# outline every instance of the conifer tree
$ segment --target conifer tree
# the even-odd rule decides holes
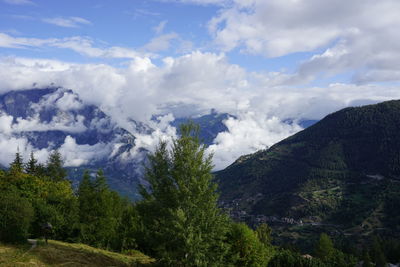
[[[271,234],[272,230],[266,223],[262,223],[256,228],[255,232],[259,240],[265,245],[270,245],[272,239]]]
[[[79,213],[80,229],[80,237],[82,242],[87,243],[92,243],[94,239],[92,232],[93,232],[93,225],[95,218],[92,214],[92,204],[94,201],[94,190],[90,175],[88,171],[86,170],[83,175],[82,179],[79,185],[78,192]]]
[[[81,230],[81,241],[88,244],[98,247],[109,248],[112,246],[112,242],[116,235],[116,230],[118,225],[118,221],[121,216],[122,210],[122,205],[120,197],[115,193],[111,192],[106,182],[103,172],[100,169],[96,174],[96,178],[92,181],[89,172],[85,171],[78,190],[78,195]]]
[[[315,256],[323,260],[326,260],[333,256],[333,255],[335,252],[335,251],[332,240],[330,238],[327,234],[323,233],[320,236],[320,238],[315,248]]]
[[[18,148],[13,161],[10,165],[10,170],[12,174],[21,173],[22,173],[23,169],[23,160]]]
[[[63,161],[61,155],[58,150],[55,150],[54,152],[50,154],[48,160],[46,168],[46,172],[48,176],[54,180],[59,181],[63,180],[67,177],[67,173],[65,169],[63,167]]]
[[[138,206],[139,211],[146,229],[143,235],[146,245],[153,251],[148,251],[160,260],[163,265],[176,266],[223,266],[222,262],[226,253],[226,245],[224,241],[228,227],[227,226],[228,219],[217,206],[216,184],[212,180],[212,156],[205,155],[205,146],[200,144],[198,134],[199,128],[192,124],[181,125],[181,137],[174,140],[171,152],[168,151],[166,142],[161,141],[155,152],[149,156],[149,165],[146,171],[146,179],[150,186],[149,190],[142,188],[141,193],[144,199]]]
[[[37,160],[34,156],[33,152],[31,152],[29,161],[27,163],[25,167],[25,169],[26,173],[31,174],[36,174],[37,164]]]

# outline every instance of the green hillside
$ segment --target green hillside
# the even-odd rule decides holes
[[[317,228],[327,228],[344,236],[365,235],[378,232],[381,234],[400,235],[400,229],[400,169],[400,101],[389,101],[380,104],[354,108],[347,108],[328,116],[316,124],[280,142],[269,149],[239,158],[234,164],[217,173],[223,204],[231,213],[237,219],[255,223],[265,220],[277,229],[284,231],[281,235],[287,234],[292,238],[301,238],[301,232],[313,233]]]
[[[154,260],[137,251],[133,251],[128,255],[121,254],[95,248],[82,244],[63,243],[63,242],[50,240],[48,245],[47,245],[40,241],[38,246],[32,249],[30,245],[4,245],[0,244],[0,266],[44,266],[72,266],[76,267],[83,266],[90,266],[94,267],[99,266],[151,266]]]

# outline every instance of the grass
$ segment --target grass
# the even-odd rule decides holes
[[[50,240],[48,246],[42,242],[38,242],[38,246],[34,249],[30,249],[30,245],[4,245],[0,244],[0,266],[8,267],[15,266],[69,266],[73,267],[90,266],[144,266],[151,266],[154,261],[153,259],[137,251],[131,250],[129,255],[125,255],[91,247],[83,244],[68,243]]]

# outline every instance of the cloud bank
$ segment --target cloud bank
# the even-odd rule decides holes
[[[135,129],[130,122],[131,119],[149,124],[153,123],[150,118],[155,114],[169,114],[174,117],[208,113],[213,107],[220,112],[226,112],[236,117],[225,122],[230,132],[219,134],[210,150],[215,152],[215,163],[218,169],[224,167],[241,155],[253,152],[271,145],[301,129],[296,125],[290,126],[281,121],[288,118],[299,119],[320,119],[329,113],[348,106],[400,98],[400,91],[394,86],[342,84],[332,84],[327,87],[307,87],[299,88],[286,85],[287,80],[291,78],[284,74],[263,72],[249,72],[237,65],[230,63],[224,54],[206,53],[196,51],[182,56],[164,58],[161,65],[157,65],[148,57],[138,57],[133,59],[123,69],[103,64],[83,64],[69,63],[52,60],[9,57],[0,59],[0,93],[15,90],[52,85],[73,89],[85,103],[97,105],[122,127],[138,135],[137,145],[136,149],[145,148],[151,150],[161,137],[174,136],[174,130],[166,127],[166,123],[153,126],[155,130],[152,135],[142,135],[135,133]],[[65,95],[56,101],[60,109],[75,109],[81,105],[74,95]],[[20,120],[20,126],[11,126],[16,128],[27,129],[34,126],[35,122]],[[80,130],[80,123],[78,119],[69,131]],[[5,122],[2,132],[9,131]],[[74,147],[72,140],[67,140],[70,147]],[[56,121],[51,127],[59,127]]]

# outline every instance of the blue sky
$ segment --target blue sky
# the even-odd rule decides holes
[[[0,31],[14,37],[41,38],[61,38],[77,36],[89,38],[100,47],[115,46],[137,49],[141,49],[153,39],[166,34],[175,34],[180,37],[172,39],[168,48],[157,51],[159,56],[175,56],[184,54],[193,50],[220,52],[213,42],[213,39],[208,28],[208,23],[221,9],[220,5],[139,0],[107,1],[13,1],[1,1]],[[279,57],[267,58],[240,52],[238,48],[226,52],[230,62],[242,66],[251,71],[277,71],[294,72],[297,65],[311,56],[312,52],[299,52]],[[14,55],[28,57],[43,57],[76,62],[106,62],[110,64],[115,64],[122,61],[89,58],[65,49],[36,48],[32,49],[14,49],[0,48],[1,55]],[[78,17],[78,21],[73,20]]]
[[[152,123],[150,118],[156,114],[165,116],[164,122],[176,117],[202,115],[213,109],[236,116],[226,123],[230,132],[217,136],[214,147],[217,165],[224,166],[239,156],[264,148],[299,130],[297,125],[285,125],[284,120],[319,119],[341,108],[393,99],[400,99],[400,33],[399,0],[287,0],[103,0],[84,1],[72,0],[0,0],[0,93],[15,90],[45,87],[51,85],[72,89],[85,102],[97,105],[124,127],[129,128],[129,119]],[[169,132],[165,124],[152,126],[162,134]],[[158,134],[149,139],[157,140]]]

